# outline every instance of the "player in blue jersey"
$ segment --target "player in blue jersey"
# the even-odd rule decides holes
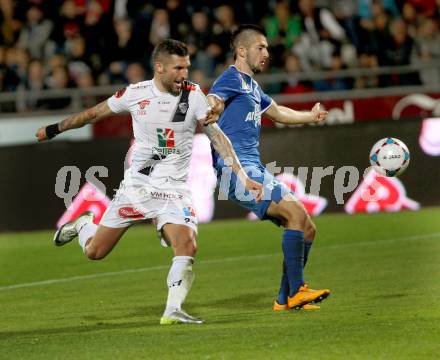
[[[273,177],[261,163],[258,149],[261,125],[261,117],[263,113],[275,122],[286,124],[296,124],[317,123],[325,119],[327,112],[321,110],[318,102],[311,111],[301,112],[279,105],[264,93],[252,76],[262,71],[269,57],[267,40],[264,30],[254,25],[242,25],[232,34],[231,46],[234,53],[235,64],[229,67],[215,82],[208,95],[208,100],[214,103],[214,98],[224,100],[224,111],[217,123],[231,141],[239,159],[251,178],[263,184],[265,195],[262,201],[258,203],[244,193],[243,186],[234,174],[228,174],[230,181],[224,181],[225,163],[213,149],[213,164],[216,170],[220,185],[220,191],[228,195],[228,198],[243,207],[252,211],[261,219],[268,219],[284,227],[282,246],[284,256],[282,280],[278,296],[274,303],[273,310],[285,310],[294,308],[315,309],[320,306],[310,304],[321,301],[330,294],[329,290],[311,290],[304,281],[304,267],[315,236],[315,226],[302,204],[288,188]]]

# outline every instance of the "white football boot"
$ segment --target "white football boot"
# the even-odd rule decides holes
[[[197,318],[194,317],[188,314],[182,309],[179,310],[177,309],[173,311],[170,314],[162,316],[160,320],[160,325],[165,325],[186,324],[200,324],[204,323],[204,320]]]
[[[94,214],[90,211],[86,211],[79,216],[75,219],[61,226],[55,234],[53,240],[55,246],[62,246],[73,240],[78,234],[80,230],[85,224],[89,223],[93,223],[94,218]]]

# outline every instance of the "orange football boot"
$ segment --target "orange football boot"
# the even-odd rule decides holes
[[[276,311],[282,311],[289,310],[289,308],[288,304],[279,304],[275,299],[273,305],[273,310]],[[320,309],[320,306],[311,304],[305,304],[305,305],[297,309],[312,310],[316,310]]]
[[[314,290],[309,288],[305,284],[299,288],[297,293],[291,297],[288,297],[288,307],[291,309],[300,308],[305,307],[303,306],[312,302],[319,302],[329,296],[330,292],[328,289],[320,290]]]

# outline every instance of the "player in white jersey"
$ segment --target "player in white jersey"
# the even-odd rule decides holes
[[[174,256],[167,280],[169,290],[166,308],[160,322],[161,324],[192,323],[198,324],[204,322],[182,311],[182,305],[190,289],[194,277],[192,267],[196,250],[197,219],[192,206],[190,193],[185,182],[189,167],[193,137],[199,125],[207,135],[217,152],[224,158],[228,158],[232,169],[260,201],[263,187],[249,178],[243,170],[228,139],[215,123],[223,108],[221,102],[210,100],[210,106],[197,85],[186,81],[190,61],[186,45],[176,40],[167,39],[156,45],[152,55],[154,70],[154,79],[129,86],[120,90],[110,98],[92,108],[57,123],[38,129],[36,136],[39,142],[49,139],[62,132],[96,122],[114,113],[131,112],[135,144],[132,165],[126,171],[120,187],[98,226],[93,223],[93,214],[88,212],[61,227],[56,233],[54,239],[55,245],[64,245],[78,236],[80,245],[88,258],[95,260],[102,259],[111,251],[130,225],[140,220],[153,219],[163,240],[173,248]]]

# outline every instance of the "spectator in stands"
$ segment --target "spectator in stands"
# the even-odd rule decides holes
[[[28,50],[32,58],[44,59],[47,52],[47,42],[51,33],[53,28],[53,24],[51,20],[45,19],[42,11],[37,5],[33,5],[27,10],[26,17],[26,21],[20,33],[18,41],[19,46]]]
[[[438,27],[440,18],[440,0],[318,0],[315,7],[315,0],[272,0],[257,4],[251,1],[215,0],[208,2],[201,0],[113,0],[64,0],[56,2],[40,0],[0,0],[0,90],[5,91],[16,91],[19,87],[28,88],[29,77],[38,78],[37,59],[42,59],[47,82],[54,83],[53,77],[63,78],[60,68],[67,68],[70,76],[77,85],[119,83],[126,83],[128,77],[139,78],[148,70],[132,63],[146,64],[145,59],[156,42],[167,36],[182,38],[189,43],[195,77],[203,78],[210,77],[231,64],[229,44],[230,34],[237,26],[237,20],[255,22],[256,13],[260,18],[274,8],[275,15],[264,19],[271,46],[272,69],[300,68],[305,70],[337,68],[341,66],[368,68],[380,66],[408,65],[410,56],[417,64],[439,59]],[[380,85],[402,85],[420,83],[417,74],[396,76],[382,76]],[[265,91],[302,91],[302,84],[290,79],[287,83],[279,84]],[[429,68],[419,72],[423,83],[439,83],[438,70]],[[378,85],[377,75],[357,78],[355,88],[370,88]],[[336,84],[322,82],[318,88],[344,88],[343,82]],[[398,25],[392,30],[390,24],[401,14],[406,26]],[[356,51],[350,47],[350,42],[355,43],[360,64],[356,64]],[[28,50],[33,60],[29,67],[29,59]],[[330,6],[331,11],[319,6]],[[341,58],[332,55],[341,53]],[[298,9],[298,14],[291,10]]]
[[[375,88],[379,87],[379,79],[377,75],[369,75],[365,76],[359,76],[355,78],[354,87],[358,89]],[[378,67],[378,60],[376,55],[371,53],[364,52],[359,55],[359,67],[362,69],[373,69]]]
[[[5,91],[15,91],[18,89],[19,85],[24,83],[27,72],[27,68],[29,60],[29,57],[26,50],[18,47],[13,47],[6,49],[4,56],[4,71],[3,86]]]
[[[440,40],[439,23],[431,18],[425,18],[421,25],[416,36],[413,57],[413,62],[418,63],[428,63],[434,61],[440,61]],[[440,69],[438,64],[434,67],[427,67],[420,70],[420,78],[423,84],[436,84],[440,83]]]
[[[400,16],[400,12],[396,4],[395,0],[357,0],[357,13],[360,19],[361,26],[369,30],[375,27],[372,20],[377,10],[377,6],[381,7],[393,18]]]
[[[75,80],[75,86],[80,89],[82,90],[86,90],[92,88],[95,84],[94,80],[91,74],[92,73],[81,73]],[[96,95],[91,95],[85,94],[81,91],[81,106],[84,108],[89,108],[94,106],[99,100]]]
[[[71,46],[67,54],[68,58],[68,62],[67,66],[70,78],[75,81],[77,77],[84,73],[92,73],[92,68],[91,63],[86,53],[86,43],[84,37],[78,36],[71,40]]]
[[[296,94],[305,93],[313,91],[313,88],[311,83],[307,81],[303,81],[298,79],[298,74],[302,72],[300,60],[296,55],[292,53],[288,53],[285,58],[284,70],[286,75],[286,81],[282,83],[282,88],[281,92],[288,94]]]
[[[47,89],[45,82],[45,78],[44,67],[42,61],[37,59],[33,59],[29,64],[28,69],[28,75],[25,84],[26,95],[25,102],[25,110],[37,110],[42,109],[46,107],[45,101],[40,98],[40,92],[45,89]]]
[[[19,36],[22,25],[21,21],[16,17],[16,13],[15,2],[12,0],[2,0],[0,3],[0,25],[1,23],[0,32],[0,44],[10,47],[15,45]]]
[[[190,56],[191,56],[192,68],[201,70],[206,76],[213,76],[216,64],[216,58],[219,54],[218,45],[213,44],[212,26],[211,25],[207,13],[201,10],[196,10],[191,17],[191,26],[185,36],[185,41],[187,45]]]
[[[181,0],[166,0],[165,6],[168,13],[170,25],[170,37],[174,39],[179,39],[185,31],[188,15],[186,11],[185,6],[183,5]]]
[[[161,41],[165,39],[170,37],[171,31],[171,26],[169,20],[168,12],[162,8],[157,8],[154,12],[150,30],[149,39],[150,43],[155,46]]]
[[[287,0],[283,0],[276,3],[274,11],[274,16],[268,17],[265,21],[265,28],[267,35],[268,42],[270,45],[270,50],[273,67],[282,67],[285,54],[287,52],[291,49],[298,39],[301,33],[301,21],[299,15],[290,13],[289,4]]]
[[[353,84],[350,78],[344,77],[337,75],[338,72],[345,69],[345,66],[340,53],[334,52],[331,57],[331,64],[329,69],[325,69],[333,73],[337,73],[333,77],[317,80],[313,82],[313,86],[316,91],[328,91],[347,90],[351,89]]]
[[[62,67],[67,67],[67,60],[65,55],[61,53],[55,53],[50,57],[46,63],[45,68],[45,74],[51,74],[54,70],[56,68],[61,66]]]
[[[69,78],[68,72],[66,68],[61,66],[55,68],[48,79],[48,89],[61,90],[66,89],[73,86]],[[69,96],[61,95],[59,97],[51,98],[47,100],[47,105],[49,109],[55,110],[64,109],[70,106],[71,100]]]
[[[379,53],[384,51],[385,44],[385,40],[389,38],[390,26],[392,18],[389,12],[384,7],[380,1],[376,1],[374,0],[372,4],[372,17],[365,21],[361,20],[361,33],[362,45],[358,52],[363,53]],[[379,62],[382,55],[379,54]]]
[[[403,4],[402,11],[402,18],[405,22],[407,25],[407,30],[409,35],[414,39],[417,35],[417,30],[420,24],[421,18],[417,12],[413,4],[407,2]]]
[[[59,15],[55,22],[54,29],[52,33],[51,38],[55,41],[56,47],[56,52],[65,52],[66,42],[67,41],[81,34],[84,19],[79,8],[78,8],[73,0],[65,0],[62,4],[60,8]]]
[[[143,60],[145,49],[142,39],[139,39],[133,31],[133,24],[129,19],[124,18],[114,20],[114,30],[113,39],[107,46],[103,60],[104,67],[107,69],[107,74],[108,80],[105,82],[114,83],[112,84],[125,82],[125,78],[124,73],[128,64],[128,63]]]
[[[415,9],[418,14],[424,17],[431,17],[435,16],[438,10],[436,2],[436,0],[405,0],[405,3],[411,4]]]
[[[379,52],[379,64],[382,66],[390,66],[409,65],[410,63],[414,43],[412,38],[408,35],[405,22],[401,19],[394,19],[390,26],[390,35],[386,37],[384,43]],[[409,74],[381,76],[381,86],[416,85],[420,83],[417,73],[409,73]]]
[[[209,90],[209,83],[206,81],[208,80],[205,73],[202,70],[198,69],[193,69],[191,65],[191,70],[189,76],[190,81],[191,81],[198,84],[203,92],[206,94]]]
[[[133,84],[135,84],[139,82],[144,81],[146,77],[146,73],[144,68],[142,64],[138,62],[133,62],[127,66],[125,73],[126,83]]]
[[[215,58],[216,64],[221,66],[225,61],[230,51],[230,37],[233,31],[238,27],[235,16],[235,12],[231,5],[221,5],[214,9],[215,22],[213,26],[213,41],[210,47],[210,55]]]
[[[16,71],[20,79],[20,82],[23,83],[27,76],[28,66],[31,58],[27,50],[23,48],[17,47],[16,50]]]
[[[299,43],[294,46],[294,51],[301,61],[302,67],[306,70],[317,68],[329,68],[331,64],[332,55],[335,50],[339,51],[342,44],[346,39],[346,35],[345,31],[333,15],[328,9],[315,7],[314,0],[299,0],[299,7],[302,25],[302,31]]]
[[[331,10],[340,24],[343,26],[352,44],[359,50],[361,46],[359,35],[359,19],[357,15],[357,0],[330,0]]]
[[[85,45],[84,54],[87,58],[86,62],[84,58],[82,60],[96,73],[102,71],[104,66],[102,57],[107,46],[111,41],[112,32],[108,30],[112,28],[112,19],[110,16],[106,16],[103,6],[107,6],[106,2],[99,2],[96,0],[88,1],[85,13],[83,27],[81,32],[85,40],[84,45]]]

